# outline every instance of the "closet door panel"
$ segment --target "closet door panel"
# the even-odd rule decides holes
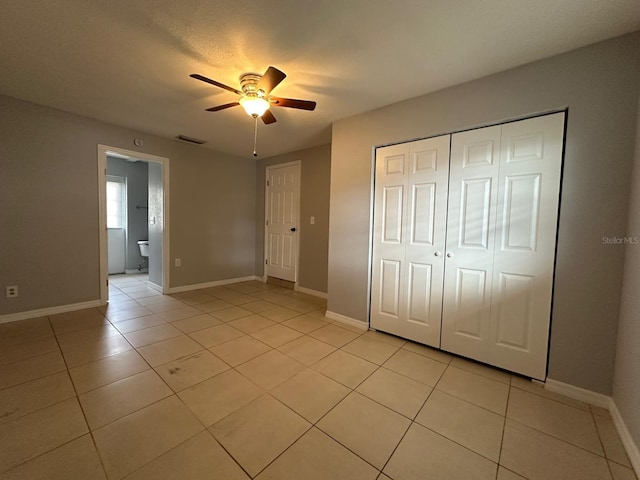
[[[401,268],[401,262],[396,260],[380,259],[380,289],[379,312],[397,320],[400,315],[400,300],[401,284],[400,280]]]
[[[404,185],[383,186],[383,193],[381,217],[382,217],[382,237],[381,242],[385,244],[402,244],[402,229],[403,217],[404,195]]]
[[[371,320],[373,328],[434,346],[439,346],[446,220],[446,208],[450,136],[445,136],[377,149],[376,155]]]
[[[428,325],[434,322],[440,323],[440,319],[432,315],[431,301],[433,286],[433,265],[410,262],[409,266],[408,293],[408,315],[407,320],[410,322],[416,322],[423,325]]]
[[[437,188],[435,182],[414,184],[411,199],[411,214],[410,218],[411,236],[411,241],[412,245],[434,246],[436,203],[436,192]]]
[[[374,252],[372,274],[371,326],[393,333],[400,334],[402,319],[405,315],[403,298],[406,288],[404,284],[406,229],[405,225],[406,209],[406,193],[408,182],[408,164],[409,150],[405,144],[378,149],[376,159],[374,222]]]
[[[444,267],[444,254],[446,234],[446,212],[448,192],[449,158],[450,135],[410,143],[410,168],[409,185],[412,192],[408,225],[410,236],[406,249],[406,261],[408,266],[407,291],[407,319],[405,326],[406,337],[415,340],[423,338],[422,343],[440,347],[440,340]]]
[[[564,112],[506,124],[502,128],[501,166],[499,179],[497,233],[494,261],[494,290],[491,315],[491,346],[487,362],[543,381],[546,374],[548,340],[555,254],[555,246],[564,131]]]
[[[457,268],[456,273],[456,287],[455,292],[447,292],[454,295],[453,303],[456,315],[455,328],[456,335],[466,336],[474,340],[483,341],[484,330],[483,321],[483,308],[477,308],[486,304],[485,300],[487,279],[487,271],[479,269]]]
[[[535,306],[533,302],[534,296],[535,278],[530,275],[522,275],[499,272],[497,276],[496,289],[494,300],[495,309],[492,313],[492,319],[495,319],[495,341],[498,346],[506,347],[523,351],[531,351],[531,329],[534,316]]]
[[[468,249],[480,249],[484,251],[489,251],[489,244],[490,224],[493,183],[493,178],[489,177],[480,178],[462,179],[460,183],[460,213],[458,221],[458,239],[456,247]],[[454,247],[453,242],[450,242],[450,248]]]
[[[494,249],[501,126],[493,126],[452,135],[446,249],[441,345],[444,350],[486,362],[490,329],[490,307],[493,278],[493,253]]]

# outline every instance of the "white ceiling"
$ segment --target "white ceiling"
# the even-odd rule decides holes
[[[238,107],[218,112],[204,112],[205,108],[237,100],[233,94],[190,78],[196,72],[237,88],[239,75],[246,72],[262,73],[271,64],[289,75],[274,91],[274,95],[318,101],[314,112],[280,108],[272,109],[279,122],[267,126],[259,124],[258,148],[261,158],[330,142],[331,123],[336,120],[640,29],[640,0],[172,0],[23,0],[3,2],[0,18],[0,93],[135,129],[171,138],[181,134],[206,140],[209,148],[250,158],[252,150],[253,120]]]

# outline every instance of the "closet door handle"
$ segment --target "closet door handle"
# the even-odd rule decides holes
[[[451,258],[455,255],[453,253],[449,252],[445,255],[449,258]]]
[[[436,251],[434,254],[434,256],[438,257],[441,256],[441,252],[440,251]]]

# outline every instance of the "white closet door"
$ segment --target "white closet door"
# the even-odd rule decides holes
[[[433,346],[440,346],[441,306],[443,282],[447,191],[450,135],[377,149],[376,156],[371,320],[371,327]]]
[[[490,307],[493,277],[492,273],[496,216],[497,189],[501,127],[495,126],[460,133],[452,135],[446,253],[442,326],[442,349],[486,362],[490,331]]]
[[[481,129],[378,149],[376,157],[371,313],[371,327],[535,378],[545,379],[546,371],[564,129],[564,112]]]
[[[493,272],[493,294],[491,312],[491,342],[487,362],[494,365],[532,377],[544,380],[546,373],[548,338],[552,292],[564,127],[564,112],[507,124],[502,127],[502,132],[495,249]]]

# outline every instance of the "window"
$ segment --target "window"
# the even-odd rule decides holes
[[[125,222],[126,204],[125,200],[126,184],[126,180],[122,177],[108,176],[107,179],[106,193],[107,199],[107,228],[125,228]]]

